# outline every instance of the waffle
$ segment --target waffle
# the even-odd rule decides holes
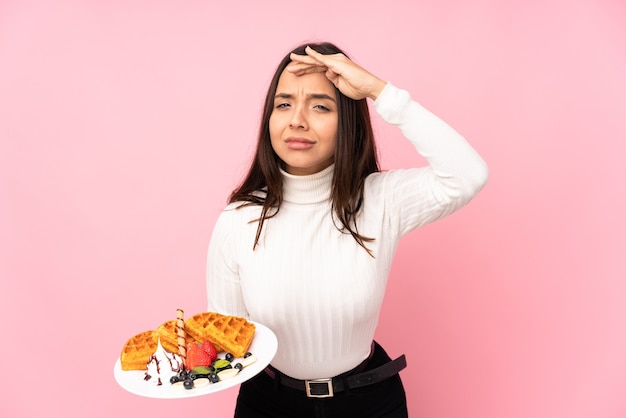
[[[155,331],[152,330],[143,332],[132,337],[128,340],[124,346],[120,356],[120,361],[122,370],[145,370],[147,362],[152,354],[156,351],[158,344],[158,339],[154,337]]]
[[[237,357],[242,357],[247,351],[253,338],[256,326],[242,317],[231,316],[227,316],[212,312],[206,312],[195,315],[186,321],[185,326],[189,336],[198,343],[208,339],[218,351],[224,351],[232,354]]]
[[[178,338],[177,331],[176,320],[171,320],[165,322],[158,327],[154,333],[153,338],[156,342],[160,337],[161,344],[164,349],[172,353],[179,353],[178,342]]]
[[[217,319],[210,323],[207,330],[210,339],[214,339],[218,345],[222,346],[226,352],[231,353],[236,357],[243,357],[250,345],[255,331],[255,325],[240,317],[232,316],[224,316]]]
[[[185,321],[185,328],[188,339],[187,340],[188,343],[190,338],[193,342],[202,343],[206,340],[210,340],[215,347],[217,351],[225,351],[223,347],[216,344],[209,336],[207,332],[207,328],[209,324],[222,315],[214,312],[204,312],[195,315]]]

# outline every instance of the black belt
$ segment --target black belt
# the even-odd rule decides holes
[[[279,379],[280,384],[298,390],[304,391],[308,397],[322,398],[335,396],[334,394],[350,388],[356,388],[365,386],[383,381],[397,374],[406,367],[406,359],[404,353],[403,355],[376,368],[355,374],[346,375],[342,375],[332,378],[328,378],[308,380],[298,380],[283,374],[273,367],[269,366],[264,370],[272,379]]]

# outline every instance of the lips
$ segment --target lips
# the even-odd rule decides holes
[[[306,138],[296,137],[289,137],[284,141],[289,149],[296,150],[304,150],[309,149],[313,147],[315,143],[315,141]]]

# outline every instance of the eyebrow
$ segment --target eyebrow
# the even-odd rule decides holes
[[[322,99],[329,100],[333,102],[337,101],[332,97],[324,93],[310,93],[312,94],[307,94],[307,99]],[[288,93],[277,93],[274,98],[278,98],[289,99],[293,98],[293,95]]]

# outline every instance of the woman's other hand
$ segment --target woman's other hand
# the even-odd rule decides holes
[[[355,100],[359,100],[368,97],[375,100],[387,83],[375,76],[349,59],[343,54],[337,54],[327,55],[321,54],[307,46],[305,50],[307,55],[300,55],[292,53],[290,57],[292,61],[287,67],[286,70],[296,75],[301,75],[316,72],[323,72],[332,84],[333,84],[345,95]]]

